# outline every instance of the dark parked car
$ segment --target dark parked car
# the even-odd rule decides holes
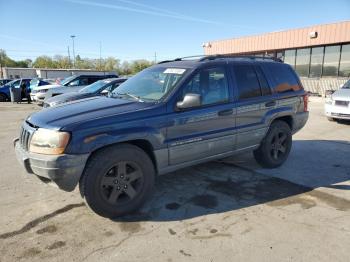
[[[48,82],[41,79],[35,78],[34,79],[30,78],[23,78],[19,79],[16,79],[12,81],[9,82],[0,88],[0,102],[10,101],[10,89],[11,87],[18,88],[25,86],[26,88],[25,92],[28,93],[23,97],[28,97],[29,99],[29,94],[33,88],[49,84]]]
[[[32,100],[42,103],[45,99],[65,93],[73,92],[78,91],[84,87],[93,83],[99,80],[110,78],[115,78],[119,77],[115,74],[102,74],[102,71],[101,74],[81,75],[75,75],[68,77],[60,82],[59,84],[50,84],[33,89],[31,95]]]
[[[128,79],[125,78],[107,78],[109,79],[100,80],[94,83],[83,88],[76,92],[72,92],[55,96],[44,100],[43,108],[46,108],[55,106],[60,105],[64,103],[92,97],[103,95],[107,95],[111,92],[122,83]]]
[[[31,115],[23,122],[19,137],[14,143],[17,157],[28,173],[37,175],[42,181],[56,183],[61,190],[72,191],[79,184],[81,194],[91,208],[101,216],[114,217],[126,214],[139,208],[151,193],[156,176],[203,162],[253,150],[257,162],[265,168],[276,168],[286,161],[292,146],[292,135],[302,128],[308,120],[307,96],[296,73],[288,64],[270,59],[251,57],[206,56],[200,59],[189,60],[181,59],[161,63],[144,70],[119,86],[110,97],[101,96],[39,111]]]

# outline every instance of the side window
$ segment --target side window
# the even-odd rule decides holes
[[[238,90],[239,98],[240,99],[246,99],[261,96],[261,91],[258,79],[253,66],[249,65],[238,65],[234,66],[234,71]]]
[[[88,85],[89,83],[89,78],[85,77],[81,77],[83,78],[80,78],[79,84],[80,86],[84,85]]]
[[[275,89],[276,92],[280,93],[282,92],[297,91],[302,89],[297,78],[294,73],[293,73],[291,68],[288,66],[284,64],[278,64],[270,63],[272,64],[268,66],[270,70],[271,74],[274,79],[276,84]]]
[[[121,83],[119,82],[117,82],[115,83],[109,87],[110,91],[112,91],[118,87]]]
[[[184,96],[189,93],[193,93],[201,95],[202,105],[207,105],[221,103],[225,102],[229,100],[229,92],[225,69],[221,68],[212,68],[203,70],[196,74],[188,84],[184,87],[182,95]]]
[[[78,86],[80,82],[80,79],[76,79],[74,80],[67,85],[69,86]]]
[[[81,84],[84,85],[88,85],[93,83],[97,81],[98,80],[102,79],[103,78],[90,77],[86,79],[85,80],[86,84]]]
[[[271,90],[269,85],[265,77],[265,76],[260,67],[256,67],[256,74],[257,74],[261,89],[262,94],[263,96],[272,94],[271,93]]]

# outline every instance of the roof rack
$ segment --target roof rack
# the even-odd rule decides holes
[[[181,58],[177,58],[173,60],[168,60],[162,61],[157,64],[159,64],[177,61],[182,61],[188,59],[199,58],[198,61],[201,62],[207,60],[213,60],[223,58],[237,58],[242,59],[261,60],[270,60],[283,63],[283,62],[280,58],[272,57],[244,55],[239,55],[221,54],[218,54],[214,55],[196,55],[183,57]]]
[[[198,58],[202,58],[206,56],[204,55],[193,55],[191,56],[187,56],[178,58],[171,60],[165,60],[158,63],[158,64],[169,63],[167,62],[182,61],[188,59]]]
[[[243,59],[260,60],[270,60],[278,62],[283,62],[280,58],[272,57],[259,56],[239,55],[221,54],[217,54],[215,55],[211,55],[205,56],[198,61],[213,60],[221,58],[236,58]]]

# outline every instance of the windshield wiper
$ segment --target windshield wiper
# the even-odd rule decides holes
[[[141,98],[132,94],[128,93],[115,93],[119,96],[127,96],[132,98],[140,102],[144,102]]]

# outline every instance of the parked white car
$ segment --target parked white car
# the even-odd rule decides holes
[[[348,80],[343,86],[342,88],[336,91],[331,95],[327,97],[326,96],[325,111],[325,115],[327,116],[328,120],[333,121],[339,119],[343,119],[350,120],[350,80]]]

